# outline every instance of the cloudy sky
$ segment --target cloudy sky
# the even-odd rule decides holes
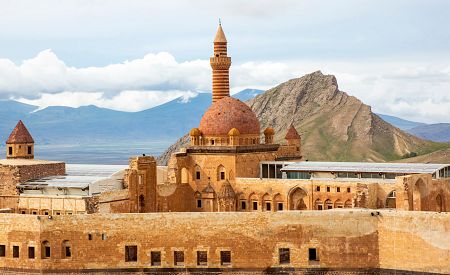
[[[450,122],[450,1],[424,0],[369,1],[359,0],[326,1],[250,0],[206,0],[198,1],[176,0],[148,1],[130,0],[42,1],[0,0],[0,99],[14,99],[44,107],[51,105],[79,106],[92,104],[124,111],[137,111],[157,105],[180,96],[190,97],[199,92],[209,92],[211,88],[211,74],[208,60],[212,50],[212,42],[220,16],[229,42],[229,52],[232,57],[231,84],[233,93],[245,88],[266,89],[285,81],[317,70],[337,76],[340,89],[363,100],[377,112],[423,122]]]

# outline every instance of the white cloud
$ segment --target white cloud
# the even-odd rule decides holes
[[[0,97],[17,99],[22,102],[37,105],[41,108],[54,105],[59,105],[75,107],[92,104],[102,107],[125,111],[138,111],[155,106],[181,96],[189,97],[195,96],[196,92],[209,91],[211,87],[211,70],[208,60],[196,60],[179,62],[169,53],[148,54],[141,58],[101,67],[92,67],[78,68],[68,66],[50,50],[41,51],[36,57],[23,61],[19,66],[7,59],[0,59]],[[318,70],[326,74],[333,74],[337,76],[340,89],[359,98],[373,107],[374,111],[423,122],[450,122],[450,67],[448,63],[442,62],[427,63],[423,62],[398,63],[378,61],[370,63],[296,60],[283,62],[273,61],[234,63],[231,69],[231,81],[232,93],[248,88],[268,89],[289,79]]]

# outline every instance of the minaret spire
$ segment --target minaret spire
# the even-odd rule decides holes
[[[229,96],[229,69],[231,65],[231,57],[227,57],[227,40],[222,27],[220,17],[219,19],[219,24],[214,41],[214,55],[210,58],[210,62],[212,69],[212,103],[221,99],[221,98]]]

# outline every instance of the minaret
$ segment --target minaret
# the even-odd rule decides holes
[[[227,41],[220,22],[219,22],[219,26],[214,40],[214,56],[210,57],[210,62],[212,69],[212,101],[213,103],[221,99],[221,98],[229,96],[229,69],[231,65],[231,57],[227,57]]]

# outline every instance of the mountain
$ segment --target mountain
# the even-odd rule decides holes
[[[336,161],[388,161],[401,159],[402,157],[417,154],[422,155],[438,150],[450,147],[450,144],[426,141],[404,132],[388,123],[372,112],[370,106],[366,105],[356,98],[339,90],[336,78],[331,75],[324,75],[319,71],[283,83],[255,97],[247,102],[261,122],[261,129],[271,126],[276,130],[275,142],[282,142],[289,125],[293,123],[302,136],[302,148],[305,158],[309,160]],[[169,157],[170,153],[187,144],[187,136],[184,136],[159,158],[160,163],[164,163]]]
[[[443,142],[450,142],[450,123],[439,123],[435,124],[421,125],[408,130],[408,132],[424,139]]]
[[[394,162],[398,162],[419,163],[450,163],[450,148],[439,150],[430,153],[414,157],[402,159],[403,160],[397,160]]]
[[[381,114],[376,114],[385,121],[402,130],[403,130],[407,131],[415,127],[420,126],[426,125],[428,124],[413,121],[407,120],[393,116]]]

